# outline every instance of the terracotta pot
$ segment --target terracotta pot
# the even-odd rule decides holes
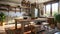
[[[57,26],[60,30],[60,23],[57,23]]]
[[[0,22],[0,26],[3,26],[3,22]]]

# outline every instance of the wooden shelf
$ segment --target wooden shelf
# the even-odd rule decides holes
[[[26,10],[25,12],[27,12],[27,9],[29,12],[31,8],[32,7],[24,6],[12,6],[8,5],[0,4],[0,9],[1,7],[0,11],[5,11],[9,12],[10,11],[17,12],[21,12],[21,10],[22,8],[23,10],[22,11],[25,10]],[[2,9],[2,7],[3,7],[3,8]],[[4,10],[4,8],[5,8],[5,9]]]
[[[0,11],[9,11],[5,9],[4,9],[0,9]]]

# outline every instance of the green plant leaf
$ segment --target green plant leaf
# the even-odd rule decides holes
[[[56,14],[58,15],[55,15],[55,20],[60,23],[60,14]]]
[[[5,17],[5,14],[1,12],[0,15],[0,21],[4,21]]]

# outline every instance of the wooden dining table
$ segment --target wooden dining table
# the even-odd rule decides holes
[[[40,20],[44,21],[47,21],[47,19],[42,19],[44,20],[40,19],[33,19],[35,20],[29,19],[15,19],[15,28],[17,31],[17,23],[20,23],[21,25],[21,34],[24,34],[24,28],[26,24],[29,25],[31,21],[39,21],[37,20],[42,21]],[[34,25],[35,29],[36,30],[36,27]],[[35,34],[36,34],[36,32],[35,30]]]
[[[24,34],[24,28],[26,24],[28,25],[29,24],[31,20],[27,20],[23,19],[24,20],[19,19],[15,19],[15,28],[17,31],[17,23],[20,23],[21,25],[21,34]]]

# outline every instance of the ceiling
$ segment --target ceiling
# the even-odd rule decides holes
[[[49,1],[52,1],[50,0],[27,0],[25,1],[30,1],[31,3],[38,2],[36,3],[41,3]],[[22,0],[0,0],[1,1],[5,1],[17,3],[21,3]]]
[[[20,4],[22,0],[0,0],[0,4],[8,4],[12,6],[20,5],[22,4]],[[27,0],[25,1],[30,1],[31,3],[38,2],[36,3],[41,3],[50,1],[52,0]]]

